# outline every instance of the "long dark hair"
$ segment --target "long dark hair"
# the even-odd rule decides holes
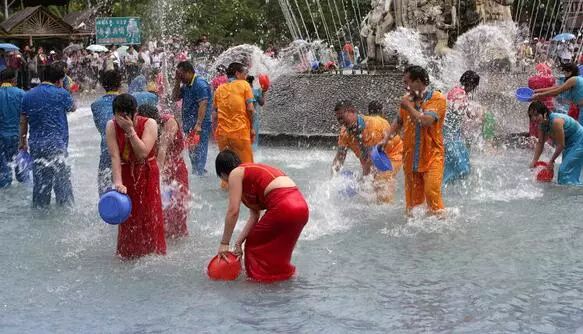
[[[158,140],[160,139],[162,132],[162,126],[163,126],[161,117],[160,116],[158,109],[154,106],[149,104],[144,104],[138,107],[138,115],[149,118],[155,120],[158,125]]]
[[[560,65],[562,71],[564,71],[569,73],[571,74],[566,77],[566,80],[572,77],[578,76],[579,74],[579,70],[578,66],[574,63],[566,63]]]
[[[545,104],[540,101],[535,101],[530,104],[528,108],[529,117],[530,119],[530,112],[532,111],[536,113],[537,115],[541,115],[545,116],[545,119],[548,119],[551,112],[546,106]]]
[[[227,149],[228,150],[221,151],[217,156],[215,163],[216,173],[220,178],[223,174],[229,176],[231,172],[241,164],[239,157],[232,151]]]
[[[133,118],[137,110],[137,102],[135,98],[130,94],[125,93],[119,95],[114,98],[113,103],[113,110],[114,114],[119,114],[117,113],[125,114]]]

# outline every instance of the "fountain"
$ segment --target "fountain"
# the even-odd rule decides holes
[[[289,59],[281,61],[273,89],[268,96],[264,114],[261,118],[263,135],[273,139],[282,139],[286,143],[299,141],[311,145],[317,142],[334,143],[339,128],[332,114],[334,105],[339,98],[352,100],[361,112],[365,112],[369,102],[374,99],[382,101],[388,111],[396,111],[398,102],[404,91],[401,68],[405,63],[421,65],[429,70],[434,87],[446,92],[457,83],[462,72],[469,69],[478,71],[483,79],[481,88],[477,95],[478,101],[487,101],[488,109],[505,121],[498,123],[496,131],[502,137],[524,131],[527,123],[521,113],[523,107],[514,100],[511,91],[522,82],[526,82],[526,75],[510,73],[515,57],[514,44],[517,33],[510,11],[512,0],[499,1],[483,0],[476,2],[460,0],[437,0],[407,1],[371,0],[371,12],[365,16],[360,25],[360,35],[366,42],[366,59],[361,66],[361,72],[352,70],[354,75],[339,75],[329,74],[315,75],[294,73]],[[303,54],[310,52],[318,54],[316,45],[327,44],[322,42],[312,43],[296,41],[294,51]],[[343,26],[336,30],[349,40],[348,29]],[[288,13],[293,23],[293,10]],[[301,18],[295,20],[302,23]],[[359,31],[353,27],[351,31]]]

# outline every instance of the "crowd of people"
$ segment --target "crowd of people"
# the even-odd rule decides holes
[[[295,270],[290,261],[297,240],[309,217],[308,205],[294,181],[279,168],[254,162],[258,130],[257,111],[265,102],[269,87],[261,83],[259,88],[254,88],[255,78],[249,75],[249,64],[235,62],[219,69],[210,83],[197,73],[192,63],[186,60],[177,61],[172,91],[161,90],[159,79],[146,73],[159,65],[149,53],[149,62],[144,61],[145,49],[135,50],[130,47],[124,61],[119,61],[114,49],[108,54],[99,75],[100,84],[106,93],[91,104],[94,124],[101,137],[99,161],[97,168],[97,192],[102,195],[109,191],[117,191],[128,195],[133,203],[130,218],[118,227],[117,254],[124,259],[134,259],[145,255],[166,253],[166,239],[187,237],[190,191],[188,167],[181,154],[187,150],[192,174],[198,177],[205,177],[209,144],[214,140],[220,152],[214,161],[221,188],[228,192],[228,203],[223,233],[217,253],[224,258],[231,249],[239,256],[243,255],[248,277],[260,281],[284,280],[292,276]],[[430,215],[445,215],[442,187],[468,175],[471,170],[469,148],[474,136],[463,129],[480,127],[480,136],[487,141],[493,139],[487,124],[487,114],[472,101],[472,94],[479,85],[480,77],[475,71],[467,71],[461,76],[459,85],[444,93],[432,87],[428,72],[420,66],[409,66],[403,72],[403,83],[407,90],[401,100],[398,112],[385,114],[382,102],[371,101],[367,115],[359,111],[350,100],[339,101],[335,107],[335,116],[341,127],[336,155],[332,163],[333,171],[341,171],[349,149],[353,151],[361,164],[363,177],[371,180],[378,203],[391,203],[398,187],[396,175],[403,170],[406,215],[425,203]],[[60,59],[44,64],[42,82],[26,92],[18,87],[19,77],[17,70],[8,66],[0,74],[0,188],[10,187],[14,174],[14,159],[18,152],[28,152],[32,158],[32,207],[48,208],[54,191],[57,206],[74,205],[71,168],[67,162],[69,141],[67,114],[75,111],[75,104],[67,84],[67,68]],[[562,155],[558,184],[578,184],[583,163],[583,131],[579,109],[583,104],[583,80],[575,63],[565,63],[560,66],[564,76],[557,85],[550,66],[542,63],[536,66],[538,74],[529,79],[529,84],[536,92],[528,109],[532,135],[538,138],[531,167],[537,163],[548,140],[552,140],[556,148],[547,166],[552,169],[557,158]],[[372,149],[381,149],[390,160],[393,170],[377,171],[371,159]],[[249,209],[249,219],[233,245],[232,235],[240,214],[241,203]],[[578,115],[568,115],[555,108],[554,95],[570,101]],[[129,80],[127,92],[122,92],[124,76]],[[37,59],[44,59],[40,49]]]
[[[558,40],[547,40],[543,37],[539,37],[524,39],[517,47],[517,58],[519,69],[525,71],[530,68],[533,64],[546,63],[551,66],[569,63],[583,64],[583,36],[579,35],[578,37],[572,39]]]

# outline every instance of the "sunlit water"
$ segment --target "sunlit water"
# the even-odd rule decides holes
[[[346,200],[339,196],[341,178],[330,178],[329,167],[335,151],[323,149],[261,148],[255,157],[259,161],[279,166],[295,179],[310,203],[311,218],[293,255],[298,274],[290,281],[268,285],[247,282],[243,277],[230,283],[208,281],[204,271],[208,260],[215,254],[221,236],[226,199],[212,170],[216,148],[211,148],[207,178],[191,178],[192,208],[189,219],[190,237],[168,243],[168,255],[147,257],[134,262],[122,262],[114,256],[117,228],[104,224],[97,216],[96,172],[98,157],[98,136],[87,107],[70,116],[71,134],[71,159],[77,206],[68,214],[54,208],[47,214],[30,210],[31,191],[21,184],[0,192],[0,268],[0,333],[343,333],[366,332],[382,333],[457,332],[488,333],[516,332],[535,333],[574,333],[583,323],[583,217],[582,189],[535,184],[527,168],[530,151],[500,151],[473,155],[474,174],[467,180],[447,188],[445,196],[449,217],[444,221],[423,217],[423,212],[408,221],[403,215],[402,174],[395,205],[372,205],[365,195]],[[351,157],[346,166],[357,171],[357,161]]]

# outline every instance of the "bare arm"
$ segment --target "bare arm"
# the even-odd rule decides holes
[[[384,132],[384,137],[380,144],[383,147],[387,144],[389,140],[395,136],[401,130],[402,126],[402,121],[400,117],[397,117],[393,122],[388,130]]]
[[[158,127],[156,122],[152,119],[148,119],[145,125],[145,128],[141,138],[138,137],[134,130],[129,137],[130,142],[135,155],[140,160],[146,159],[156,142],[158,133]]]
[[[121,162],[120,153],[116,137],[116,133],[113,121],[109,121],[106,126],[106,140],[109,153],[111,158],[112,164],[112,180],[115,187],[119,192],[125,193],[126,189],[123,183],[121,172]]]
[[[176,134],[178,130],[178,125],[175,119],[171,119],[166,122],[162,130],[162,134],[160,138],[159,149],[157,159],[158,164],[160,169],[162,170],[165,164],[165,160],[169,146]]]
[[[345,161],[347,153],[347,148],[345,147],[339,147],[335,157],[333,161],[332,166],[333,172],[338,172],[342,167]]]
[[[539,130],[538,133],[538,141],[535,148],[534,153],[533,159],[531,163],[530,167],[534,169],[536,162],[538,162],[541,155],[543,151],[545,142],[546,142],[548,135],[543,131]]]
[[[559,86],[555,86],[545,91],[541,92],[537,92],[533,98],[537,98],[549,96],[555,96],[560,94],[570,89],[575,86],[576,82],[576,79],[577,78],[573,77],[568,79],[565,83]]]
[[[19,148],[22,149],[26,150],[28,148],[27,144],[28,128],[28,120],[26,116],[27,115],[21,114],[20,119],[20,139]]]
[[[239,167],[234,169],[229,176],[228,187],[228,203],[223,234],[221,241],[222,246],[230,244],[231,238],[239,216],[242,193],[242,185],[244,170],[244,168]]]
[[[202,125],[203,120],[204,121],[207,108],[208,104],[208,100],[202,100],[204,101],[200,101],[199,104],[197,120],[195,127],[195,129],[201,129]]]
[[[563,151],[565,146],[565,138],[563,126],[565,121],[561,119],[558,119],[553,122],[552,127],[552,134],[553,140],[555,144],[555,149],[554,153],[549,161],[551,165],[555,163],[555,161],[558,157]]]

